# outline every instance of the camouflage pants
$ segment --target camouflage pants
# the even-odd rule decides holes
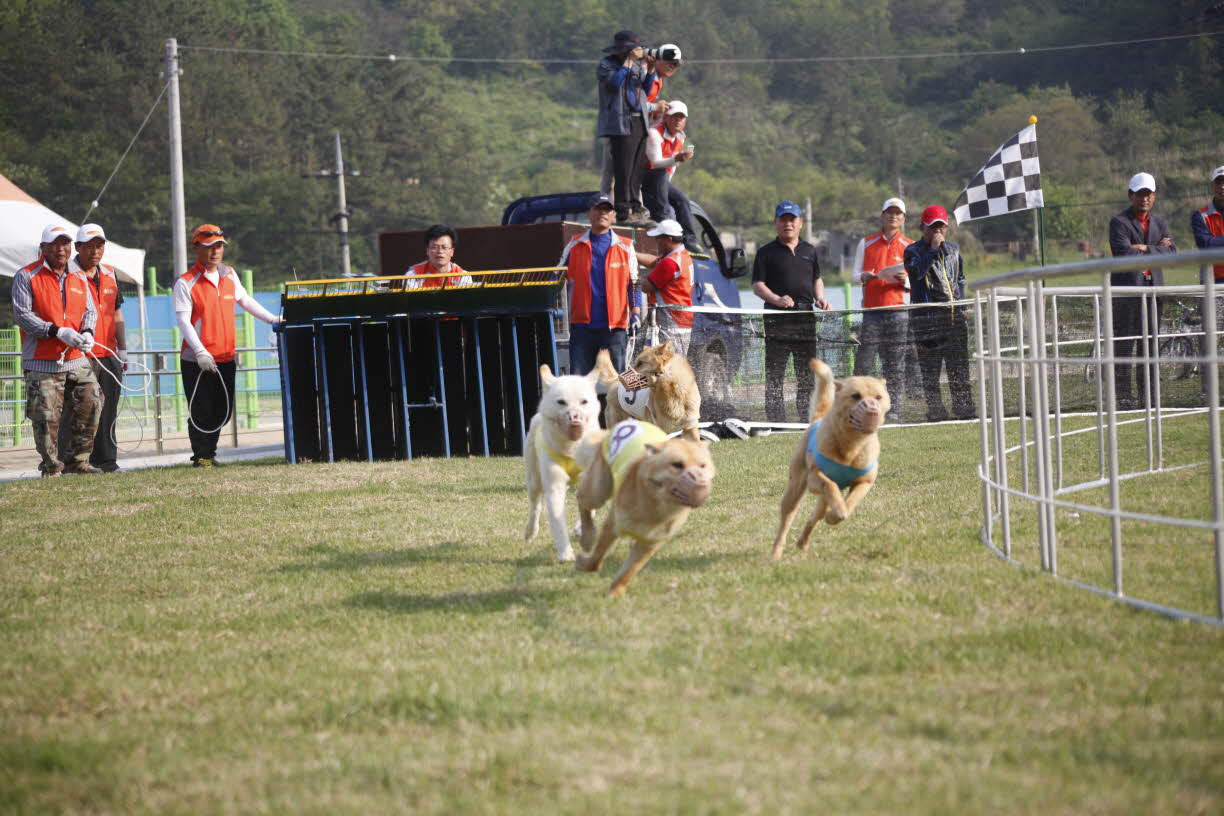
[[[26,413],[32,424],[36,448],[41,458],[39,469],[44,472],[58,472],[61,468],[58,456],[58,430],[66,398],[71,404],[72,453],[70,464],[87,464],[99,423],[102,404],[99,384],[90,367],[83,367],[67,372],[55,374],[29,371],[24,372],[27,398]]]

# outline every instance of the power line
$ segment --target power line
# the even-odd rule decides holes
[[[91,202],[90,206],[79,223],[85,223],[92,211],[99,206],[100,201],[121,165],[151,117],[169,86],[168,81],[150,108],[140,126],[126,148],[100,191]]]
[[[720,65],[822,63],[921,60],[925,59],[1003,56],[1022,56],[1080,50],[1117,47],[1224,35],[1224,30],[1213,31],[1122,40],[1025,48],[932,52],[901,54],[755,58],[685,59],[686,64]],[[441,57],[386,54],[343,53],[310,51],[289,51],[211,46],[179,45],[180,50],[272,56],[360,60],[390,62],[547,65],[589,65],[593,59],[538,59],[482,57]]]

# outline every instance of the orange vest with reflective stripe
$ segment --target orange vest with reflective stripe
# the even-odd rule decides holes
[[[608,328],[613,329],[626,329],[628,324],[628,310],[627,291],[631,274],[630,260],[634,251],[631,242],[613,233],[611,243],[605,257],[605,292],[608,314]],[[567,278],[573,283],[571,306],[571,324],[585,325],[590,324],[592,295],[590,275],[592,254],[589,230],[580,237],[573,239],[568,256]]]
[[[216,362],[229,362],[235,359],[235,272],[230,266],[218,265],[218,284],[214,285],[205,275],[205,268],[197,263],[182,278],[188,284],[192,305],[190,320],[206,350],[211,354]],[[181,350],[187,350],[187,345],[184,340]]]
[[[649,278],[656,287],[663,303],[670,304],[692,305],[693,269],[692,257],[686,248],[682,246],[666,255],[679,267],[672,276],[661,284],[655,282],[653,272]],[[693,320],[693,312],[684,310],[669,310],[668,312],[678,328],[691,328]],[[653,294],[650,298],[651,305],[656,302]]]
[[[424,278],[421,282],[420,288],[438,288],[442,287],[444,280],[447,286],[460,286],[462,277],[468,273],[456,264],[452,263],[451,270],[455,276]],[[427,260],[410,267],[408,274],[413,275],[435,275],[439,273],[431,266]]]
[[[62,294],[59,276],[45,265],[44,259],[40,259],[20,270],[33,272],[30,281],[32,296],[32,311],[42,319],[58,326],[80,330],[88,301],[88,284],[80,274],[72,272],[67,273]],[[33,359],[40,360],[58,360],[66,348],[65,362],[81,358],[84,352],[62,342],[56,337],[37,339]],[[27,334],[23,329],[21,334],[23,342]]]
[[[1200,211],[1203,215],[1208,229],[1212,236],[1219,236],[1224,235],[1224,215],[1217,210],[1211,205],[1202,208]],[[1217,264],[1213,266],[1214,280],[1219,281],[1224,280],[1224,264]]]
[[[899,233],[890,241],[886,241],[881,232],[864,239],[864,253],[862,271],[877,273],[883,268],[903,263],[905,248],[914,242]],[[863,307],[868,308],[903,305],[905,301],[905,289],[903,284],[887,282],[877,277],[865,282],[863,294]]]
[[[665,123],[660,123],[652,128],[659,132],[662,137],[661,152],[664,159],[670,158],[682,149],[684,141],[684,134],[675,134],[670,138],[668,137]],[[666,168],[669,176],[674,174],[677,166],[673,165],[670,167]],[[648,159],[645,166],[650,169],[654,169],[653,165]]]
[[[98,284],[96,289],[95,306],[98,314],[95,330],[95,337],[99,345],[91,351],[98,358],[113,356],[111,349],[116,349],[116,316],[119,288],[114,268],[99,263],[98,270]]]

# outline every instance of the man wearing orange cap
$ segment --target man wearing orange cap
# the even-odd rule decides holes
[[[79,273],[88,281],[98,315],[94,333],[96,342],[89,355],[91,368],[98,381],[102,397],[100,421],[88,462],[104,472],[118,472],[115,426],[122,379],[127,363],[125,326],[121,306],[123,302],[114,268],[101,263],[107,241],[103,228],[97,224],[84,224],[77,232],[75,246],[77,254],[69,263],[70,270]],[[61,458],[67,463],[73,451],[70,416],[67,410],[61,420],[58,444]]]
[[[245,291],[234,269],[222,263],[227,242],[223,231],[215,225],[205,224],[195,230],[191,239],[197,262],[175,282],[173,292],[174,309],[183,340],[181,351],[181,370],[185,393],[189,401],[189,433],[194,467],[211,467],[215,465],[216,449],[221,429],[228,421],[233,408],[236,365],[235,356],[235,304],[266,323],[277,324],[282,319],[270,313]]]
[[[66,226],[52,224],[43,229],[39,259],[18,271],[12,287],[12,312],[22,336],[22,363],[27,396],[26,413],[32,424],[36,448],[41,458],[39,469],[44,477],[60,476],[62,472],[92,474],[102,472],[88,462],[97,430],[101,406],[101,394],[86,354],[92,347],[97,313],[88,283],[80,273],[69,269],[73,237]],[[65,401],[69,402],[73,449],[66,465],[61,465],[58,455],[58,433]]]
[[[921,217],[922,238],[906,247],[903,255],[905,272],[911,284],[912,303],[932,305],[914,310],[911,317],[930,422],[949,419],[940,390],[941,370],[946,366],[951,395],[953,414],[959,419],[975,418],[976,414],[968,368],[968,322],[964,306],[952,303],[964,299],[965,276],[959,247],[946,239],[949,225],[947,210],[937,204],[923,210]]]

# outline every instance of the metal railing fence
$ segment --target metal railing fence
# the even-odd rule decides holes
[[[1211,273],[1211,265],[1224,263],[1224,250],[1159,256],[1161,268],[1199,267],[1202,285],[1187,287],[1114,287],[1110,274],[1151,268],[1155,257],[1117,258],[1024,270],[971,283],[975,295],[981,498],[983,510],[982,541],[999,556],[1014,563],[1031,564],[1076,586],[1170,616],[1224,626],[1224,493],[1221,486],[1219,365],[1222,292]],[[1045,282],[1087,273],[1100,275],[1100,286],[1054,288]],[[1069,394],[1068,383],[1079,379],[1092,398],[1090,411],[1069,412],[1065,407],[1084,396]],[[1138,330],[1116,331],[1115,318],[1131,322],[1138,316]],[[1077,311],[1087,324],[1079,328],[1071,313]]]

